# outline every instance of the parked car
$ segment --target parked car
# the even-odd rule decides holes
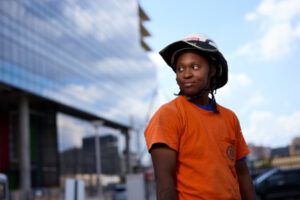
[[[7,175],[1,174],[0,175],[0,200],[9,200],[9,191],[8,180],[6,176]]]
[[[298,169],[273,169],[267,172],[266,172],[259,176],[254,180],[254,184],[258,199],[266,200],[273,199],[278,199],[282,200],[287,199],[300,199],[300,168],[296,168]]]
[[[127,200],[127,194],[126,185],[124,184],[117,184],[114,186],[113,193],[113,200]]]

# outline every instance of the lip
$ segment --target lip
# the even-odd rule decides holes
[[[188,87],[189,87],[193,86],[194,82],[183,82],[183,86]]]

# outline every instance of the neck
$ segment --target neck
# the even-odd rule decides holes
[[[206,92],[205,92],[202,96],[195,99],[192,99],[191,102],[192,102],[199,105],[203,106],[207,106],[209,103],[208,91]]]

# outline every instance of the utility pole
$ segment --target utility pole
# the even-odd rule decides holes
[[[100,145],[99,128],[102,126],[103,122],[101,121],[93,121],[92,124],[94,125],[95,133],[95,148],[96,166],[96,170],[97,182],[98,196],[99,200],[102,200],[103,198],[103,194],[101,182],[100,176],[101,174],[101,150]]]
[[[30,155],[30,113],[28,97],[24,96],[22,96],[20,100],[19,107],[19,125],[20,147],[20,179],[21,179],[20,183],[22,194],[21,200],[29,200],[30,196],[31,188],[31,176]]]

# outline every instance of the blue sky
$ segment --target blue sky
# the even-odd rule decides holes
[[[162,104],[174,98],[173,93],[178,91],[174,74],[167,66],[158,55],[158,51],[168,44],[195,32],[206,34],[216,42],[220,50],[226,58],[229,65],[229,81],[226,86],[217,91],[216,99],[220,104],[233,110],[238,116],[247,142],[272,147],[276,147],[288,145],[294,137],[300,137],[300,104],[299,100],[300,82],[299,78],[300,66],[298,59],[300,52],[300,0],[283,0],[221,1],[213,0],[209,1],[189,0],[185,1],[175,0],[140,0],[141,5],[151,20],[144,24],[152,35],[146,40],[153,50],[148,56],[156,63],[158,70],[159,90],[155,110]]]

